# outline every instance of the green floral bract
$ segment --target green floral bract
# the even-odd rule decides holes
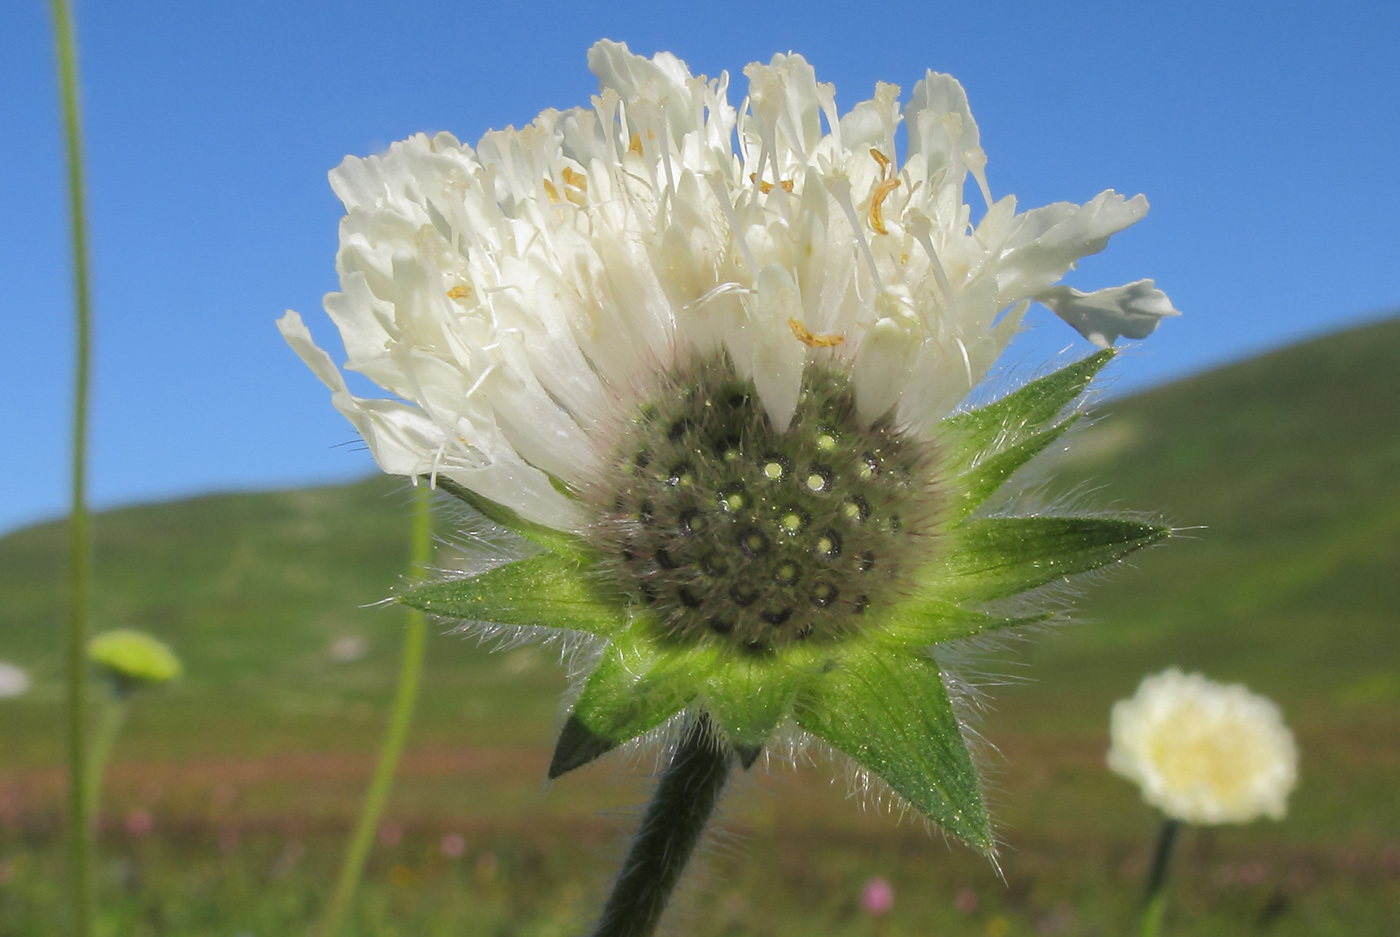
[[[558,742],[549,775],[555,778],[662,724],[688,708],[704,711],[747,766],[756,759],[778,724],[789,718],[878,777],[927,817],[984,853],[995,846],[978,776],[938,666],[928,651],[933,645],[1039,621],[991,615],[985,605],[1073,575],[1096,569],[1169,535],[1169,528],[1128,520],[1088,516],[980,516],[975,512],[1017,469],[1053,443],[1079,416],[1068,409],[1114,353],[1107,349],[1026,386],[989,405],[944,419],[930,442],[937,454],[936,483],[939,505],[924,533],[933,545],[915,571],[859,611],[861,626],[835,629],[818,640],[784,640],[756,646],[736,641],[722,629],[676,628],[677,611],[618,585],[616,551],[522,521],[508,510],[454,485],[445,486],[488,517],[538,543],[546,552],[471,578],[408,589],[400,601],[433,614],[464,620],[585,632],[607,641],[606,649],[586,681]]]

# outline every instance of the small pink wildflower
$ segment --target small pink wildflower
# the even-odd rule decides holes
[[[125,826],[129,834],[137,838],[144,838],[153,830],[153,819],[150,813],[143,808],[137,807],[130,811],[125,820]]]
[[[452,860],[458,859],[464,854],[466,845],[464,837],[460,833],[452,832],[443,836],[440,845],[440,852],[446,858]]]
[[[876,917],[884,915],[892,909],[894,901],[893,887],[883,878],[877,877],[868,881],[863,889],[862,900],[862,907],[869,914]]]

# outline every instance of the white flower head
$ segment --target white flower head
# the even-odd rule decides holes
[[[11,698],[21,696],[29,690],[31,683],[29,676],[23,668],[8,662],[0,661],[0,699]]]
[[[446,134],[411,137],[377,158],[347,158],[330,178],[345,207],[337,263],[342,288],[325,299],[353,368],[395,396],[358,399],[294,312],[279,322],[288,341],[328,386],[385,471],[440,483],[484,515],[545,547],[545,552],[464,580],[410,588],[400,599],[416,608],[469,622],[587,634],[605,644],[574,701],[549,770],[558,777],[687,713],[714,730],[747,768],[787,721],[853,758],[944,828],[988,853],[995,845],[975,765],[931,646],[1028,622],[989,614],[981,606],[1108,563],[1170,534],[1159,525],[1109,518],[975,515],[1018,467],[1052,444],[1075,419],[1059,419],[1113,354],[1103,350],[982,407],[950,415],[1008,346],[1029,303],[1040,298],[1097,343],[1146,333],[1171,306],[1148,282],[1090,295],[1055,291],[1061,276],[1147,212],[1146,200],[1105,191],[1083,206],[1062,203],[1018,214],[1014,197],[992,198],[977,126],[958,82],[929,71],[903,105],[893,84],[843,114],[806,60],[792,53],[744,69],[750,91],[739,108],[729,105],[728,77],[695,77],[671,54],[642,59],[615,42],[599,42],[588,56],[602,88],[588,108],[541,113],[529,127],[487,133],[473,149]],[[962,199],[969,174],[980,192],[978,221]]]
[[[1109,768],[1140,785],[1144,800],[1175,819],[1195,824],[1246,823],[1262,816],[1280,820],[1285,814],[1287,797],[1296,783],[1298,752],[1277,704],[1238,685],[1220,685],[1198,674],[1185,674],[1174,668],[1144,679],[1133,698],[1117,702],[1112,709]]]
[[[329,648],[329,653],[332,660],[338,663],[347,663],[359,660],[366,655],[368,648],[368,643],[362,636],[350,634],[344,634],[333,639]]]
[[[840,115],[833,90],[799,54],[748,66],[749,94],[738,110],[728,102],[729,77],[693,76],[674,55],[641,58],[606,40],[588,53],[601,87],[590,107],[541,113],[527,128],[488,132],[473,149],[445,133],[395,142],[383,156],[346,159],[330,176],[345,207],[337,264],[342,288],[324,302],[344,341],[350,367],[394,394],[394,399],[358,399],[293,311],[279,322],[284,336],[324,382],[387,473],[449,479],[533,522],[576,534],[588,528],[591,514],[569,492],[585,491],[613,451],[640,401],[664,384],[659,376],[697,356],[723,355],[738,377],[752,382],[768,419],[779,433],[793,420],[809,364],[829,365],[849,375],[860,417],[868,423],[887,415],[910,434],[926,434],[980,381],[1014,336],[1029,301],[1042,300],[1095,342],[1146,335],[1172,306],[1148,281],[1086,295],[1055,286],[1066,272],[1148,211],[1146,199],[1105,191],[1083,206],[1063,202],[1019,213],[1014,196],[992,197],[978,131],[962,87],[950,76],[927,72],[901,109],[898,86],[881,83],[873,98]],[[986,204],[976,224],[962,194],[970,173]]]

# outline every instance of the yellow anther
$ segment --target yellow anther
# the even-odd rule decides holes
[[[584,174],[576,172],[567,166],[563,168],[561,175],[566,186],[574,187],[583,192],[587,192],[587,178]]]
[[[794,318],[789,318],[788,323],[795,337],[805,345],[814,348],[827,348],[839,345],[844,342],[844,336],[838,333],[822,334],[813,333],[801,322]]]
[[[896,178],[892,161],[877,149],[871,147],[870,152],[881,168],[882,180],[876,187],[872,196],[869,211],[869,223],[876,233],[883,235],[888,233],[884,225],[881,210],[884,199],[896,188],[900,185],[900,180]]]
[[[872,229],[877,233],[883,235],[888,233],[883,221],[881,210],[884,199],[896,188],[902,183],[898,178],[887,178],[878,184],[872,196],[869,212],[869,221]]]
[[[586,204],[587,177],[583,174],[574,172],[570,167],[564,167],[561,174],[564,185],[563,198],[583,208]],[[549,180],[545,180],[545,187],[553,202],[560,202],[559,191]]]
[[[470,287],[463,285],[457,285],[447,291],[448,298],[455,300],[465,299],[471,295],[472,291]]]
[[[640,156],[644,155],[641,140],[639,133],[634,132],[631,136],[628,151],[636,154]]]
[[[877,149],[871,147],[870,153],[880,166],[882,177],[888,178],[892,175],[891,170],[891,160]]]
[[[757,183],[762,194],[767,194],[775,188],[775,184],[765,181],[758,181],[756,173],[750,173],[750,181]],[[781,188],[786,192],[790,193],[794,191],[795,185],[794,180],[780,180],[776,186]]]

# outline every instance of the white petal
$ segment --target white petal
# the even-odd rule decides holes
[[[316,345],[299,315],[290,310],[277,323],[286,341],[332,392],[332,403],[363,437],[383,472],[411,477],[429,477],[441,473],[514,510],[527,519],[559,529],[581,531],[586,525],[578,506],[554,489],[547,475],[525,463],[496,431],[481,433],[467,423],[460,426],[458,436],[450,436],[421,409],[396,401],[353,397],[329,355]],[[474,446],[462,433],[470,433],[476,437]]]
[[[749,97],[753,115],[758,121],[763,142],[769,149],[769,158],[777,161],[776,171],[781,174],[808,163],[822,136],[821,125],[823,89],[831,87],[817,85],[814,68],[799,54],[777,54],[767,66],[752,62],[743,72],[750,81]],[[760,171],[764,167],[754,166],[753,171]]]
[[[1002,291],[1002,302],[1008,303],[1031,297],[1053,285],[1083,257],[1102,251],[1111,237],[1144,217],[1148,209],[1147,200],[1140,194],[1129,200],[1111,190],[1105,190],[1084,206],[1060,203],[1025,213],[1020,227],[1007,240],[1007,251],[1000,260],[997,281]]]
[[[588,66],[599,79],[600,88],[615,90],[623,100],[645,100],[665,107],[667,120],[674,141],[678,143],[684,131],[696,129],[691,85],[692,77],[685,63],[670,53],[662,52],[650,60],[631,52],[625,43],[603,40],[596,43],[588,52]]]
[[[361,399],[351,395],[343,377],[328,354],[316,345],[299,315],[289,309],[277,324],[286,341],[331,391],[333,404],[355,427],[368,444],[376,460],[386,473],[412,476],[431,473],[432,467],[424,453],[432,453],[441,447],[444,435],[421,410],[395,401]]]
[[[967,172],[972,172],[988,205],[993,202],[984,171],[986,158],[980,146],[980,133],[971,113],[966,94],[961,84],[950,76],[930,71],[914,88],[904,115],[909,127],[908,157],[923,156],[927,169],[927,178],[945,185],[954,185],[960,190]]]
[[[861,339],[852,373],[858,412],[863,421],[872,422],[886,414],[899,400],[902,393],[908,388],[912,371],[923,347],[922,325],[909,311],[892,302],[885,293],[876,304],[881,314]]]
[[[898,126],[902,121],[898,99],[899,86],[878,81],[875,95],[871,100],[860,102],[841,118],[840,125],[843,145],[854,153],[859,161],[870,147],[878,149],[887,157],[895,158],[894,136]]]
[[[769,264],[759,274],[756,294],[751,301],[753,335],[751,351],[751,376],[773,426],[780,432],[787,429],[797,406],[807,349],[794,334],[790,320],[802,321],[802,307],[795,283],[786,271],[776,264]]]
[[[1155,289],[1153,279],[1144,279],[1126,285],[1085,293],[1067,286],[1055,286],[1036,295],[1035,299],[1044,304],[1093,343],[1105,348],[1111,347],[1118,337],[1142,339],[1154,332],[1163,317],[1180,315],[1164,292]]]
[[[931,432],[940,420],[953,410],[984,377],[1015,336],[1030,302],[1023,302],[1010,309],[990,330],[977,333],[967,340],[947,339],[942,343],[929,342],[924,345],[915,364],[905,393],[899,401],[898,421],[918,432]]]
[[[375,296],[367,284],[365,275],[357,271],[342,275],[342,287],[341,292],[326,294],[323,305],[340,332],[350,367],[355,370],[361,370],[361,362],[366,364],[386,357],[392,338],[393,306]]]

